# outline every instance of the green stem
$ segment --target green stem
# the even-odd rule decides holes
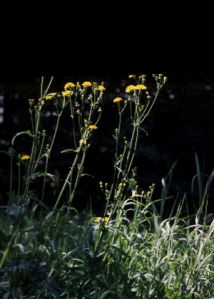
[[[26,181],[25,185],[24,198],[27,195],[29,188],[31,177],[34,165],[35,158],[37,150],[38,136],[38,132],[40,120],[40,109],[39,107],[36,111],[36,117],[35,115],[36,121],[35,133],[34,137],[31,150],[30,159],[28,167]]]
[[[134,146],[136,142],[136,136],[135,138],[136,132],[137,127],[135,123],[134,123],[133,127],[134,126],[132,133],[131,140],[129,146],[129,148],[126,160],[124,174],[123,172],[124,176],[123,175],[124,179],[126,174],[127,176],[127,170],[130,164],[130,156],[132,155]]]
[[[46,179],[47,175],[46,177],[48,167],[49,155],[49,154],[46,155],[45,166],[45,173],[43,179],[42,192],[41,201],[42,203],[44,199],[45,191]]]
[[[62,108],[62,111],[58,114],[57,118],[57,122],[56,123],[54,132],[51,144],[49,150],[49,155],[51,152],[56,138],[56,136],[59,126],[60,120],[63,110]]]
[[[76,155],[72,165],[65,180],[62,188],[58,196],[55,204],[53,209],[54,209],[55,211],[58,206],[62,196],[68,183],[69,183],[69,181],[70,177],[72,182],[73,172],[75,167],[79,159],[80,151],[76,154]]]
[[[13,184],[13,148],[10,148],[10,185],[9,189],[10,193],[10,198],[12,194]]]
[[[82,174],[83,166],[85,161],[86,151],[84,151],[83,154],[80,164],[78,168],[78,172],[76,176],[76,179],[74,185],[72,189],[72,192],[69,198],[68,202],[68,206],[70,207],[74,197],[76,190],[78,184],[81,176]]]
[[[41,144],[39,153],[36,161],[34,165],[33,172],[34,173],[38,165],[41,158],[44,145],[45,137],[45,133],[43,133]]]
[[[147,112],[145,108],[145,114],[143,114],[140,120],[140,124],[142,124],[147,117],[151,111],[158,97],[160,91],[160,87],[157,91],[155,96],[151,104],[149,106],[148,104],[148,108]]]
[[[125,106],[121,111],[120,108],[120,104],[118,105],[119,115],[118,126],[118,130],[116,134],[116,145],[115,156],[114,167],[113,180],[112,182],[110,191],[109,196],[107,200],[107,204],[112,200],[114,189],[115,191],[115,186],[117,186],[116,181],[119,181],[115,179],[117,178],[118,179],[120,172],[117,167],[118,155],[119,148],[120,136],[121,131],[122,117],[122,113],[123,113]],[[107,206],[109,205],[105,205]]]
[[[128,176],[129,173],[133,163],[134,158],[136,153],[138,140],[139,138],[139,128],[140,127],[136,126],[136,134],[133,148],[132,153],[129,164],[127,168],[127,171],[125,176],[124,177]]]
[[[20,196],[21,186],[21,169],[20,160],[18,163],[18,196]]]

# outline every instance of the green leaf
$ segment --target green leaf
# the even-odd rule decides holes
[[[10,148],[9,147],[8,151],[1,150],[0,153],[6,154],[7,156],[12,157],[10,156],[14,157],[16,153],[16,151],[14,149]]]
[[[26,130],[28,131],[23,131],[18,133],[12,138],[11,143],[13,147],[16,138],[21,135],[27,135],[31,137],[35,137],[34,136],[30,130]]]
[[[19,249],[22,254],[25,254],[25,250],[23,245],[20,243],[16,243],[18,244],[14,244],[13,246],[15,249],[15,247]]]
[[[53,174],[45,172],[39,172],[35,173],[31,175],[31,179],[34,180],[37,178],[42,177],[46,177],[44,176],[48,177],[54,181],[58,180],[57,179],[57,177]]]
[[[73,152],[78,153],[79,152],[78,148],[77,150],[73,149],[66,149],[59,152],[62,154],[70,152]]]

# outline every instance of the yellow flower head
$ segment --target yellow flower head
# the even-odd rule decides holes
[[[45,96],[45,100],[50,100],[54,98],[57,94],[56,92],[52,92],[54,93],[50,93]]]
[[[128,78],[136,78],[136,75],[132,74],[128,75]]]
[[[147,87],[143,84],[139,84],[138,85],[137,84],[135,88],[137,89],[135,90],[147,90]]]
[[[104,218],[100,217],[96,217],[94,221],[97,225],[98,224],[101,222],[108,223],[109,221],[109,217],[102,217]]]
[[[125,92],[128,93],[132,92],[136,90],[136,86],[132,85],[130,85],[126,87]]]
[[[96,217],[94,221],[95,223],[99,224],[102,218],[100,217]]]
[[[118,103],[122,101],[123,99],[121,97],[117,97],[113,99],[113,103]]]
[[[79,143],[80,145],[84,144],[85,146],[86,142],[86,139],[83,138],[79,140]]]
[[[72,92],[74,91],[66,90],[62,92],[62,94],[64,97],[69,96],[70,96],[74,93]]]
[[[30,156],[26,154],[24,154],[19,157],[21,161],[22,160],[25,161],[30,159]]]
[[[89,125],[88,128],[94,130],[98,128],[96,125]]]
[[[69,90],[75,87],[75,84],[73,82],[69,82],[64,85],[64,90]]]
[[[98,85],[97,88],[98,91],[102,92],[106,90],[106,88],[102,85]]]
[[[82,83],[82,85],[84,88],[89,87],[93,86],[92,85],[92,83],[88,81],[86,81]]]
[[[148,191],[146,194],[147,197],[151,197],[152,194],[151,191]]]

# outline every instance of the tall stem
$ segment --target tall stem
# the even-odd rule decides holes
[[[10,193],[9,194],[11,198],[13,186],[13,148],[10,148],[10,184],[9,189]]]
[[[73,173],[74,169],[79,159],[80,152],[79,151],[76,155],[76,156],[66,178],[64,182],[63,186],[59,194],[53,209],[55,210],[57,208],[60,201],[67,185],[69,182],[70,177],[72,181]]]

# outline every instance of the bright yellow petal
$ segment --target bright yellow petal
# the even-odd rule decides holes
[[[123,99],[121,97],[117,97],[113,99],[113,103],[118,103],[122,101]]]
[[[68,90],[74,88],[75,86],[76,85],[72,82],[69,82],[64,85],[64,90]]]
[[[136,90],[147,90],[147,87],[143,84],[140,84],[136,85]]]
[[[82,83],[82,86],[85,87],[91,87],[92,85],[92,83],[88,81],[86,81]]]
[[[102,217],[96,217],[94,221],[94,222],[98,224],[99,222],[100,224],[101,218]]]
[[[96,125],[89,125],[88,128],[94,130],[98,128]]]
[[[62,94],[64,97],[69,96],[70,96],[74,93],[72,92],[74,91],[66,90],[62,92]]]
[[[30,156],[26,154],[24,154],[20,156],[20,160],[21,160],[25,161],[30,159]]]
[[[44,98],[46,99],[44,100],[50,100],[54,98],[57,94],[58,93],[55,92],[47,94]]]
[[[98,87],[97,85],[97,90],[102,92],[106,90],[106,89],[103,85],[99,85]]]
[[[130,85],[126,87],[125,92],[128,93],[129,93],[136,90],[136,86],[132,85]]]

